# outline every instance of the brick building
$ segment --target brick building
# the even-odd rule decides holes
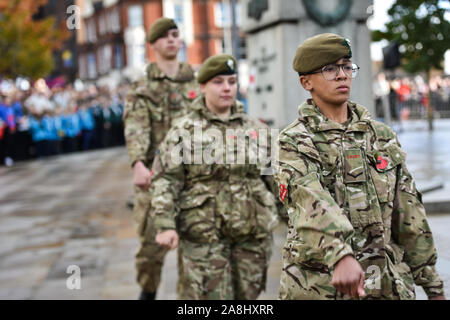
[[[77,75],[76,42],[76,33],[74,29],[69,29],[69,36],[62,44],[60,49],[53,50],[54,69],[48,77],[50,79],[58,78],[62,76],[65,81],[69,82],[73,82]],[[53,17],[55,20],[55,28],[66,28],[67,8],[74,5],[74,0],[49,0],[45,5],[41,6],[36,14],[33,15],[33,19],[37,20],[44,19],[48,17]]]
[[[180,60],[187,61],[195,67],[201,64],[205,59],[211,55],[223,52],[231,52],[230,10],[229,1],[212,0],[75,0],[75,4],[80,8],[81,24],[77,33],[78,75],[83,80],[95,80],[101,82],[121,81],[125,78],[133,80],[142,75],[146,62],[155,60],[155,53],[144,39],[153,21],[162,16],[170,17],[175,19],[179,27],[183,41],[183,47],[179,55]]]

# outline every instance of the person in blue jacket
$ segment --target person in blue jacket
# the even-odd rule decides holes
[[[33,143],[35,144],[36,152],[36,156],[40,159],[49,155],[49,145],[48,132],[44,124],[43,117],[39,117],[30,115],[29,119],[30,127],[32,138]]]
[[[56,155],[60,153],[61,146],[61,141],[64,135],[64,131],[62,129],[62,119],[59,108],[53,111],[47,111],[43,119],[45,126],[48,131],[49,147],[50,155]]]
[[[73,152],[77,150],[77,138],[81,133],[81,122],[79,117],[76,111],[76,105],[72,105],[65,109],[62,118],[62,125],[64,133],[63,144],[63,151],[67,153]]]
[[[15,114],[14,105],[11,94],[5,94],[3,101],[0,104],[0,117],[2,124],[2,144],[0,157],[0,161],[4,161],[6,166],[10,166],[14,163],[13,159],[15,155],[14,152],[16,132],[18,123],[18,119]]]
[[[87,150],[91,148],[92,146],[93,132],[94,134],[95,125],[94,118],[90,110],[83,103],[78,110],[78,114],[80,121],[82,133],[82,150]]]

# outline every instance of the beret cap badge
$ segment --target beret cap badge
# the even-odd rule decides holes
[[[227,64],[230,69],[230,70],[234,70],[235,69],[234,65],[234,61],[232,59],[228,59],[227,62]]]

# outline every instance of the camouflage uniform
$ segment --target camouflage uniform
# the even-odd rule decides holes
[[[250,145],[265,148],[266,141],[257,137],[257,130],[265,127],[262,123],[250,119],[243,111],[243,105],[238,102],[233,106],[229,120],[223,120],[206,108],[203,97],[195,101],[192,107],[194,111],[171,129],[160,147],[160,152],[155,161],[153,167],[155,174],[151,187],[152,197],[151,213],[158,231],[176,229],[180,237],[180,246],[182,253],[184,276],[184,293],[179,295],[179,299],[256,299],[265,286],[267,264],[270,258],[271,236],[272,230],[278,223],[276,196],[267,187],[273,182],[277,191],[273,176],[262,176],[257,164],[249,164]],[[235,151],[234,144],[237,138],[225,130],[241,128],[246,140],[245,164],[221,164],[216,159],[207,164],[203,160],[193,164],[178,163],[171,157],[176,147],[181,145],[190,154],[194,149],[194,155],[191,160],[194,161],[199,146],[206,150],[211,144],[214,138],[208,129],[214,129],[224,141],[220,148],[215,149],[218,157],[226,154],[227,147]],[[180,130],[189,131],[189,140],[182,136]],[[195,134],[196,130],[201,130],[202,134]],[[256,144],[249,144],[250,139]]]
[[[198,94],[198,87],[192,69],[188,64],[182,63],[176,78],[169,78],[153,63],[147,67],[147,76],[143,79],[134,83],[127,96],[126,101],[124,118],[126,143],[132,167],[138,161],[142,161],[147,167],[151,166],[158,146],[175,121],[188,113],[188,106]],[[150,203],[150,193],[135,186],[134,218],[136,222],[141,245],[136,255],[137,281],[145,292],[155,292],[159,284],[161,269],[166,252],[155,241],[155,232],[151,221],[146,218]]]
[[[280,155],[276,178],[280,188],[280,197],[287,208],[289,216],[288,236],[283,251],[283,264],[280,293],[280,299],[351,299],[351,297],[338,293],[331,284],[333,268],[340,259],[347,255],[352,255],[358,260],[366,274],[366,299],[415,299],[414,284],[422,286],[429,297],[443,295],[443,285],[435,268],[437,256],[421,197],[405,164],[405,155],[393,131],[387,126],[371,119],[366,109],[349,101],[349,119],[344,125],[328,120],[320,111],[311,99],[299,108],[299,118],[282,132],[279,137]]]

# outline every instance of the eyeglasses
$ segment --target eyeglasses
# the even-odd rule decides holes
[[[315,71],[302,74],[304,75],[322,73],[323,78],[326,80],[330,81],[335,80],[338,76],[341,68],[343,70],[344,74],[355,79],[356,77],[360,68],[357,64],[347,63],[345,64],[333,64],[324,66],[320,71]]]

